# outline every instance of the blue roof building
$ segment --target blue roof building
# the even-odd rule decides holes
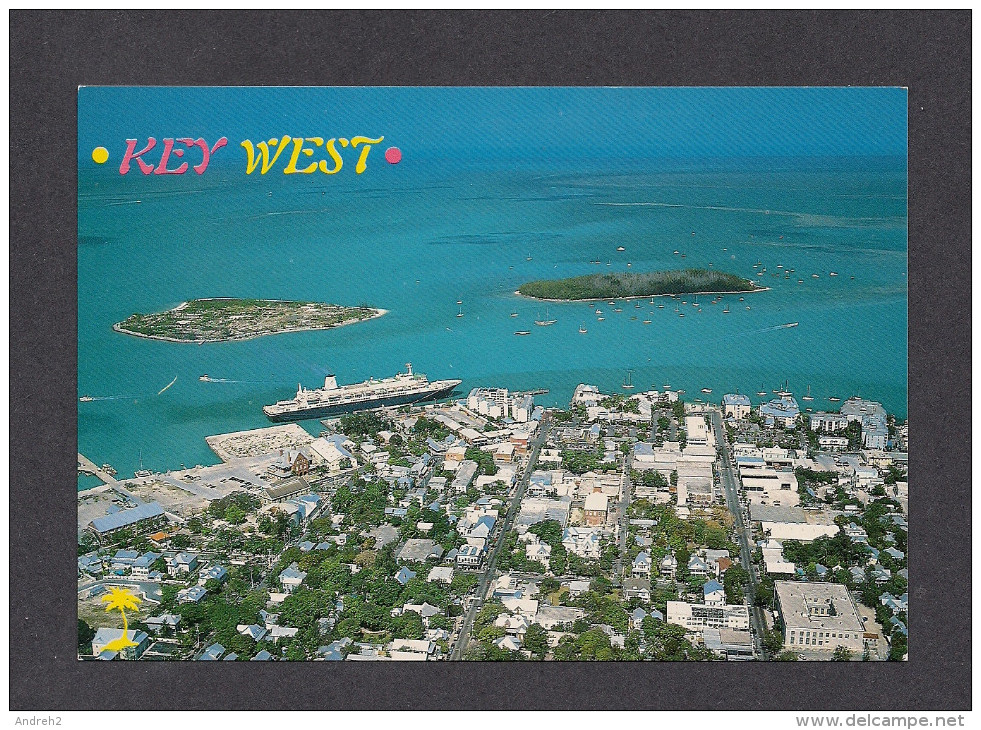
[[[91,527],[99,534],[108,534],[117,530],[146,521],[164,517],[164,512],[160,504],[156,502],[152,502],[94,519],[90,523]]]

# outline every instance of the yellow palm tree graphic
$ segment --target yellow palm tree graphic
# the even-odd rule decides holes
[[[138,646],[128,638],[128,624],[125,611],[128,609],[136,611],[141,600],[126,588],[110,587],[108,594],[102,597],[101,601],[106,604],[106,611],[118,610],[123,618],[123,635],[105,645],[104,650],[113,651],[121,651],[128,647]]]

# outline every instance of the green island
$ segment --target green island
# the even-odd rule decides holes
[[[266,335],[317,329],[328,329],[371,319],[385,314],[386,310],[363,306],[351,307],[315,302],[225,298],[205,298],[185,302],[170,310],[148,314],[136,313],[113,325],[114,330],[124,334],[167,341],[196,343],[229,341],[249,339]]]
[[[554,280],[539,280],[522,284],[516,293],[541,300],[562,301],[617,299],[682,294],[713,293],[744,293],[765,290],[750,280],[726,272],[698,269],[685,269],[642,273],[629,272],[597,274]]]

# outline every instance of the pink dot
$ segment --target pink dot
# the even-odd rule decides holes
[[[393,165],[399,163],[402,158],[402,154],[399,148],[395,147],[391,147],[386,150],[385,154],[385,158],[387,162]]]

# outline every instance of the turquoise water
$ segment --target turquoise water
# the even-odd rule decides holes
[[[569,163],[519,167],[453,164],[426,167],[410,158],[362,176],[246,178],[240,169],[210,168],[206,176],[151,178],[100,171],[79,180],[79,394],[98,398],[79,404],[79,450],[98,464],[110,462],[124,477],[143,465],[158,470],[218,462],[203,440],[206,435],[265,426],[262,405],[291,395],[298,383],[315,388],[329,370],[344,384],[394,374],[408,361],[432,378],[462,378],[462,391],[478,385],[550,389],[536,402],[564,406],[580,381],[617,391],[630,369],[637,388],[668,385],[717,402],[725,392],[771,390],[785,383],[800,397],[810,386],[815,410],[832,407],[827,396],[875,398],[904,418],[907,406],[907,256],[905,159],[793,159],[711,162]],[[163,310],[190,298],[211,296],[307,299],[352,305],[364,303],[390,310],[379,320],[329,331],[296,333],[202,346],[144,340],[114,333],[110,326],[132,313]],[[622,303],[622,314],[603,303],[605,321],[597,321],[594,304],[550,304],[553,327],[534,327],[545,307],[512,294],[522,281],[609,271],[706,267],[712,267],[764,281],[771,291],[727,299],[731,313],[699,296],[702,312],[664,300],[666,309]],[[774,277],[779,265],[796,270],[789,280]],[[202,373],[235,382],[200,383]],[[755,278],[757,260],[767,268],[766,276]],[[174,386],[157,395],[177,375]]]

